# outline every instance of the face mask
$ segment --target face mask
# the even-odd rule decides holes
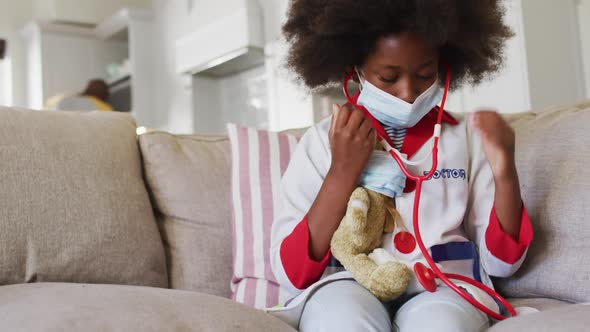
[[[361,186],[389,197],[393,198],[401,195],[405,186],[406,181],[406,177],[401,170],[393,158],[385,151],[374,151],[370,157],[367,165],[361,175],[359,182]]]
[[[361,92],[358,101],[358,105],[364,106],[376,119],[388,127],[399,128],[410,128],[417,124],[432,108],[438,104],[442,97],[443,91],[437,81],[424,92],[411,104],[392,95],[376,87],[366,80],[361,79]]]

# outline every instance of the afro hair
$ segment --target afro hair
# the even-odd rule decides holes
[[[480,83],[487,75],[496,73],[502,66],[505,41],[513,35],[510,29],[503,23],[504,9],[499,0],[292,0],[283,32],[289,45],[287,64],[310,89],[321,88],[341,82],[346,70],[362,64],[375,48],[378,38],[402,32],[412,32],[422,37],[430,45],[438,49],[440,57],[449,65],[452,77],[452,90],[466,83],[473,84]],[[439,78],[444,79],[444,69],[441,65]]]

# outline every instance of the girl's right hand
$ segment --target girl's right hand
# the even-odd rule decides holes
[[[332,155],[332,160],[330,172],[346,178],[353,179],[357,181],[365,167],[374,148],[376,137],[376,133],[369,119],[365,117],[362,111],[354,108],[349,104],[341,106],[334,103],[331,126],[329,132],[330,147]]]
[[[319,262],[326,254],[330,247],[332,237],[346,212],[347,204],[353,191],[358,185],[359,178],[366,165],[373,150],[376,136],[370,121],[364,117],[362,111],[353,109],[351,105],[339,106],[335,104],[329,135],[329,142],[332,155],[331,165],[319,191],[307,215],[310,236],[309,243],[309,253],[311,258]]]

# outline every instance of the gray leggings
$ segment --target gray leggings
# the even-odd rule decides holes
[[[481,331],[489,328],[489,320],[487,316],[468,303],[447,287],[439,287],[435,293],[425,292],[418,294],[406,302],[398,301],[386,305],[381,302],[357,282],[350,280],[340,280],[325,285],[314,293],[306,304],[301,317],[299,329],[303,332],[318,331],[398,331],[403,332],[424,331],[451,332],[466,331]]]

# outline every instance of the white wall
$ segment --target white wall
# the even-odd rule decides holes
[[[24,43],[24,49],[26,57],[24,67],[25,81],[26,85],[25,90],[25,99],[23,102],[23,106],[28,108],[41,109],[44,101],[43,94],[43,74],[42,53],[41,46],[42,46],[40,29],[38,25],[30,22],[21,32],[21,36]]]
[[[453,112],[472,112],[478,109],[485,108],[494,109],[502,113],[511,113],[527,111],[531,108],[529,89],[529,79],[527,73],[527,56],[524,48],[525,40],[520,1],[506,1],[506,9],[505,22],[513,31],[515,36],[507,42],[505,50],[505,60],[501,71],[475,87],[466,86],[459,90],[450,94],[450,97],[445,108]]]
[[[516,35],[506,43],[505,58],[502,70],[490,79],[475,87],[466,87],[452,94],[446,108],[452,111],[469,112],[483,108],[491,108],[503,113],[514,113],[527,111],[531,109],[540,110],[559,105],[574,103],[584,97],[584,78],[582,74],[582,58],[578,38],[579,32],[576,13],[576,0],[563,0],[558,2],[554,0],[505,0],[506,12],[505,21]]]
[[[0,61],[0,106],[12,105],[12,71],[10,58],[6,58]]]
[[[154,0],[152,4],[154,15],[154,50],[155,60],[158,65],[154,68],[155,96],[155,106],[154,122],[158,128],[175,132],[188,133],[192,132],[193,115],[192,110],[192,93],[190,77],[183,77],[176,73],[174,49],[176,39],[184,34],[190,21],[194,19],[194,11],[189,11],[187,0]]]
[[[528,69],[532,108],[539,109],[575,102],[584,97],[584,83],[579,34],[578,18],[576,14],[578,0],[522,0],[523,13],[524,33],[528,65]],[[587,16],[584,20],[589,20]]]
[[[217,79],[211,79],[195,78],[194,83],[194,131],[198,133],[225,134],[225,123],[232,122],[243,125],[267,129],[269,125],[268,112],[268,101],[267,76],[264,66],[258,66],[233,75]],[[196,100],[202,96],[206,96],[206,100]]]
[[[25,106],[25,64],[24,43],[19,33],[20,29],[32,18],[33,12],[31,0],[22,0],[18,1],[10,0],[0,0],[0,37],[7,39],[8,47],[8,55],[11,60],[11,70],[13,79],[12,96],[12,102],[16,105]]]
[[[73,22],[85,24],[96,24],[107,18],[120,9],[124,7],[141,7],[139,8],[149,7],[151,0],[58,0],[33,0],[33,9],[35,18],[39,20],[45,20],[65,22]]]
[[[178,74],[175,68],[175,61],[174,46],[176,40],[214,21],[227,12],[229,8],[235,8],[241,5],[244,0],[153,0],[152,4],[154,15],[155,34],[154,38],[155,50],[158,60],[155,76],[157,96],[155,101],[157,106],[156,127],[171,131],[185,133],[192,132],[194,128],[193,123],[194,119],[192,93],[192,78]],[[263,12],[265,23],[265,38],[268,42],[280,35],[280,28],[285,16],[286,5],[289,0],[258,0]]]
[[[191,1],[183,0],[170,0],[166,1],[158,0],[154,0],[155,4],[166,2],[170,8],[183,8],[183,11],[179,13],[175,20],[175,25],[178,25],[180,32],[188,33],[194,31],[215,21],[220,17],[224,16],[231,8],[237,8],[244,5],[247,0],[195,0]],[[268,41],[280,36],[280,27],[286,15],[286,11],[288,0],[256,0],[264,12],[264,17],[265,35]]]
[[[585,98],[590,99],[590,0],[578,0],[578,13],[579,33],[581,44],[582,59],[584,68],[585,94]]]

